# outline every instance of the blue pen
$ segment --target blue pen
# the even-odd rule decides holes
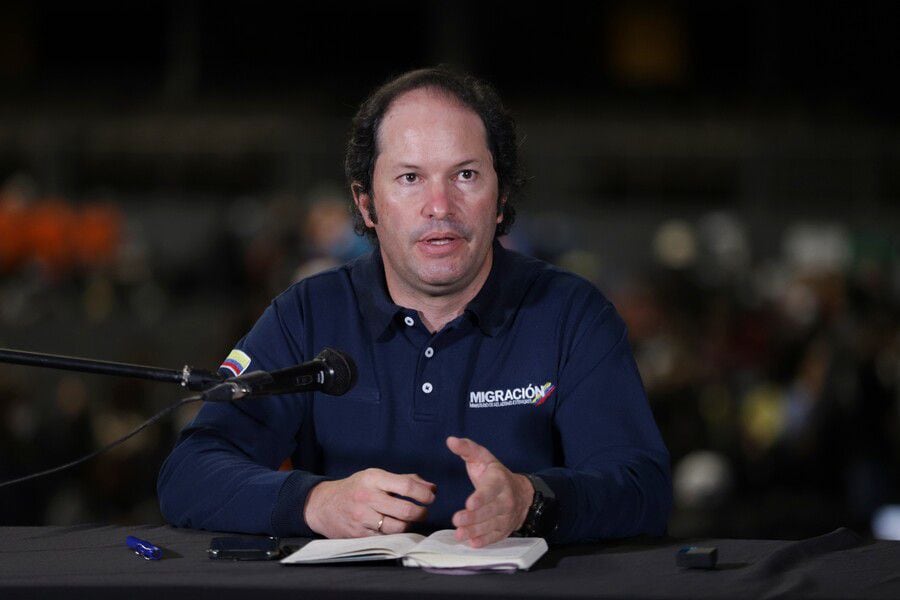
[[[162,556],[162,552],[160,548],[147,541],[129,535],[126,538],[126,545],[137,555],[147,560],[159,560]]]

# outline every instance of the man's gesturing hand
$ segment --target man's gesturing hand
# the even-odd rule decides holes
[[[452,521],[457,528],[456,539],[462,541],[467,540],[472,547],[480,547],[504,539],[521,527],[524,522],[533,499],[534,488],[526,476],[513,473],[501,463],[484,447],[467,438],[447,437],[447,447],[465,461],[468,475],[476,490],[466,500],[465,509],[454,514]]]
[[[344,479],[319,483],[309,493],[303,513],[305,521],[314,532],[329,538],[350,538],[402,532],[407,530],[410,523],[423,520],[427,513],[427,509],[405,498],[427,505],[434,501],[436,486],[413,474],[395,474],[379,469],[370,468],[356,473]]]

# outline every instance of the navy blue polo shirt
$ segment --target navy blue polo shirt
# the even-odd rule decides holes
[[[625,325],[610,302],[590,282],[548,264],[495,246],[491,271],[483,287],[461,315],[434,334],[427,330],[416,311],[394,304],[387,291],[382,260],[378,249],[351,263],[300,281],[274,300],[249,333],[236,344],[242,358],[230,369],[277,370],[310,360],[326,345],[348,353],[358,365],[358,385],[340,398],[311,392],[205,405],[185,430],[160,472],[158,488],[162,513],[174,525],[216,530],[292,536],[313,534],[301,517],[309,489],[323,480],[342,478],[371,466],[397,473],[415,473],[437,485],[436,497],[420,530],[452,528],[450,520],[473,490],[462,460],[446,449],[447,435],[467,437],[486,447],[512,471],[538,475],[556,492],[562,514],[555,542],[663,533],[672,501],[668,453],[652,417],[627,339]],[[294,470],[277,469],[290,456]]]

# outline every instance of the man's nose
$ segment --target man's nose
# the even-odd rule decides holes
[[[453,202],[451,185],[447,182],[440,181],[430,182],[427,193],[428,195],[424,207],[424,216],[431,218],[440,219],[444,218],[453,213]]]

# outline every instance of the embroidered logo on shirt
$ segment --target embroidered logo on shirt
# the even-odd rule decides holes
[[[531,404],[538,406],[542,404],[555,392],[556,386],[549,381],[542,385],[532,384],[517,388],[470,392],[469,408],[502,407]]]
[[[557,387],[550,382],[546,382],[540,389],[541,393],[540,397],[535,398],[534,404],[537,406],[543,404],[554,392]]]
[[[247,354],[240,350],[234,349],[220,366],[219,369],[224,369],[230,372],[235,377],[241,375],[249,366],[252,360]]]

